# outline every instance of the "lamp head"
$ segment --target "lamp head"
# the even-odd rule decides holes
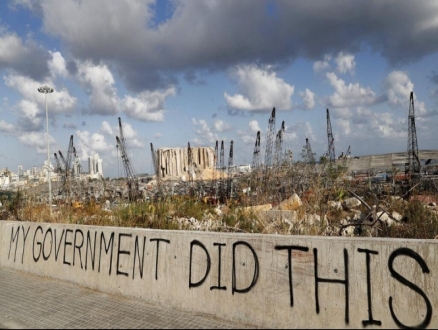
[[[53,88],[46,85],[39,87],[38,90],[40,93],[50,93],[54,92],[54,89]]]

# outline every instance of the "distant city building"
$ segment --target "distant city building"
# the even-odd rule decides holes
[[[46,182],[47,182],[47,171],[50,167],[49,176],[52,181],[53,180],[54,174],[54,168],[52,164],[47,160],[45,160],[41,170],[41,177],[43,177],[43,181]]]
[[[11,173],[11,174],[10,178],[11,182],[18,182],[19,180],[19,175],[16,173]]]
[[[240,165],[236,166],[237,171],[239,171],[241,173],[247,173],[251,172],[251,165],[249,164],[242,164],[244,165]]]
[[[23,176],[24,174],[23,167],[24,166],[20,165],[18,167],[18,176]]]
[[[93,157],[89,157],[88,160],[89,172],[90,178],[92,178],[99,179],[101,175],[103,178],[103,172],[102,163],[103,163],[102,159],[100,159],[98,154],[96,153]]]
[[[0,174],[0,187],[3,188],[8,188],[10,183],[10,179],[8,174],[6,172],[2,172],[4,173]]]
[[[81,173],[81,162],[79,157],[77,157],[74,159],[73,168],[73,176],[75,177],[79,177]]]

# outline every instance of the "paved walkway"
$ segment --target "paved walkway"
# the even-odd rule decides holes
[[[257,328],[254,326],[236,323],[205,315],[184,312],[168,308],[159,307],[138,299],[129,298],[96,291],[68,282],[34,275],[10,269],[0,268],[0,328],[28,329],[33,328],[45,329],[56,328],[60,329],[69,328],[83,329],[88,328],[170,328],[201,329],[211,328],[222,329]]]

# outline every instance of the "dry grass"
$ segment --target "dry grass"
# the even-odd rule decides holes
[[[341,201],[350,196],[349,191],[355,191],[367,205],[379,205],[389,213],[396,211],[405,218],[395,226],[389,227],[381,223],[370,231],[372,236],[410,238],[435,238],[438,234],[438,219],[437,212],[429,208],[416,197],[407,201],[390,195],[394,193],[388,185],[377,189],[367,184],[358,184],[342,180],[339,171],[331,169],[330,176],[324,176],[319,173],[315,173],[312,167],[304,165],[296,171],[284,171],[282,181],[273,175],[270,179],[275,182],[263,181],[253,177],[249,179],[252,195],[241,195],[226,205],[215,205],[207,203],[194,196],[171,196],[155,202],[148,201],[126,204],[119,204],[106,211],[102,205],[90,202],[76,208],[68,203],[58,205],[51,214],[47,205],[41,204],[35,196],[22,191],[15,193],[0,194],[0,199],[3,205],[0,211],[1,219],[10,220],[107,226],[137,227],[142,228],[182,230],[196,230],[295,235],[338,235],[341,220],[352,216],[345,209],[328,208],[328,201]],[[282,216],[272,219],[266,215],[268,210],[294,194],[300,195],[302,205],[293,211],[293,218]],[[438,200],[437,191],[423,193],[422,198]],[[363,204],[357,209],[366,214],[370,210]],[[359,225],[356,232],[361,235],[365,232]],[[418,192],[413,191],[413,196],[420,196]]]

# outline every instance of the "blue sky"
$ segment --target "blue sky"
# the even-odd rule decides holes
[[[276,107],[276,132],[285,121],[284,145],[298,161],[307,137],[318,158],[327,150],[326,108],[329,110],[337,157],[349,147],[353,156],[405,151],[407,147],[409,99],[410,91],[414,93],[418,149],[438,149],[436,131],[438,124],[438,1],[422,1],[288,1],[156,1],[52,0],[12,0],[0,2],[0,136],[2,140],[0,167],[16,171],[19,165],[41,167],[47,157],[44,95],[37,92],[38,87],[47,84],[56,90],[48,96],[50,154],[60,151],[66,155],[71,134],[85,170],[88,157],[97,152],[103,160],[104,176],[115,177],[123,174],[123,166],[117,160],[118,116],[122,121],[128,152],[136,173],[152,173],[150,143],[157,149],[165,147],[215,146],[215,141],[224,141],[226,163],[232,139],[234,164],[252,163],[256,131],[261,130],[261,148],[263,153],[271,109]]]

